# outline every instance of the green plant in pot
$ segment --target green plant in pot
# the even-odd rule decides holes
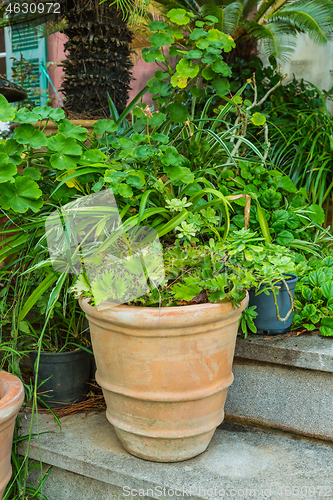
[[[241,229],[231,233],[227,241],[228,245],[227,250],[237,264],[251,271],[255,282],[249,291],[249,310],[244,313],[241,326],[246,339],[248,326],[253,333],[276,335],[288,332],[291,327],[293,317],[295,286],[298,279],[296,275],[298,272],[295,263],[295,256],[290,249],[279,245],[263,242],[264,238],[260,238],[257,233],[250,230]],[[251,315],[251,311],[256,313]]]
[[[223,51],[232,47],[232,38],[208,26],[215,21],[209,17],[199,25],[183,10],[170,12],[170,20],[183,28],[171,27],[163,21],[154,21],[150,26],[156,33],[151,37],[152,48],[145,51],[145,58],[165,65],[147,85],[159,104],[156,113],[152,108],[138,105],[134,113],[133,129],[121,137],[110,134],[106,135],[104,142],[110,156],[110,166],[94,187],[96,194],[63,207],[57,227],[55,214],[50,220],[54,234],[60,235],[60,244],[50,235],[52,260],[57,263],[62,255],[70,268],[80,274],[73,288],[89,321],[97,370],[96,379],[102,387],[107,404],[107,416],[125,448],[136,456],[157,461],[181,461],[205,451],[217,425],[223,420],[223,409],[228,387],[233,379],[231,368],[239,318],[248,301],[246,290],[256,283],[252,272],[232,262],[225,248],[229,227],[231,204],[236,196],[226,196],[202,175],[204,169],[188,155],[188,146],[197,132],[207,137],[207,147],[226,161],[234,160],[225,142],[228,132],[219,128],[232,104],[228,103],[218,119],[211,121],[205,115],[197,124],[190,121],[190,110],[183,103],[188,93],[192,92],[192,106],[202,93],[201,81],[211,80],[221,98],[228,93],[227,66],[223,61]],[[163,46],[172,43],[171,52],[177,59],[175,72],[171,69],[163,53]],[[134,174],[138,179],[129,186],[122,185]],[[122,204],[124,195],[128,196],[127,204]],[[143,184],[145,192],[136,191]],[[110,198],[110,187],[114,196]]]

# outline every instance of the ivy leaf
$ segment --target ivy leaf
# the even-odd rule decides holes
[[[189,116],[189,112],[187,107],[180,103],[176,101],[171,103],[167,106],[167,110],[169,113],[169,117],[171,122],[178,123],[182,123],[186,121]]]
[[[157,32],[150,36],[148,40],[151,44],[153,48],[158,48],[163,47],[166,45],[172,45],[174,41],[174,39],[170,34],[161,32]]]
[[[283,246],[287,245],[294,240],[294,237],[292,233],[286,230],[284,230],[280,232],[276,239],[276,240],[278,244]]]
[[[83,142],[87,139],[87,134],[88,130],[85,128],[81,126],[77,126],[72,123],[67,119],[64,119],[61,124],[59,124],[58,128],[58,132],[64,135],[64,136],[73,138]]]
[[[15,117],[15,108],[9,104],[5,97],[4,96],[0,94],[0,121],[5,122],[12,121]]]
[[[172,9],[168,12],[167,16],[170,20],[173,23],[179,25],[185,25],[189,23],[192,16],[193,18],[194,14],[185,10],[186,9]]]
[[[107,119],[103,119],[96,121],[94,125],[93,124],[94,132],[97,134],[102,135],[106,133],[112,133],[117,131],[118,130],[118,126],[113,120]]]
[[[200,67],[196,64],[193,65],[192,62],[184,58],[178,62],[178,63],[176,67],[177,72],[179,73],[181,77],[186,78],[195,78],[199,72]]]
[[[145,62],[149,63],[156,62],[161,62],[166,60],[166,57],[161,53],[159,49],[151,47],[149,48],[144,48],[142,51],[142,56]],[[171,47],[171,49],[173,48],[175,47]],[[169,53],[171,56],[170,52]]]
[[[253,114],[251,119],[252,123],[256,126],[260,126],[264,125],[266,121],[266,117],[260,113],[258,112],[257,112]]]
[[[15,179],[15,183],[11,184],[9,183],[4,185],[1,190],[1,196],[0,201],[1,205],[5,210],[12,209],[16,212],[20,213],[24,213],[31,208],[36,213],[43,205],[42,192],[39,188],[37,183],[25,176],[20,176]]]
[[[48,148],[53,151],[55,151],[59,153],[68,155],[75,156],[81,155],[82,151],[81,146],[77,144],[76,140],[70,137],[66,137],[62,134],[59,133],[53,136],[48,139]]]
[[[226,78],[222,77],[215,77],[212,84],[216,91],[219,96],[222,97],[228,94],[228,93],[230,89],[230,84],[228,80]]]
[[[177,300],[181,300],[190,301],[200,293],[202,289],[202,287],[198,285],[194,284],[177,284],[172,287],[172,291],[175,292],[174,298]]]
[[[168,27],[167,23],[166,23],[162,21],[151,21],[148,25],[149,30],[151,31],[166,30]]]
[[[233,74],[232,73],[230,68],[224,61],[218,60],[211,65],[212,70],[216,73],[218,73],[225,77],[229,77]]]
[[[30,178],[33,180],[39,180],[41,177],[41,172],[36,169],[32,167],[25,167],[23,171],[23,176],[25,176]]]
[[[47,145],[47,138],[45,134],[38,130],[31,124],[24,124],[19,126],[19,127],[15,129],[15,139],[18,143],[23,144],[30,144],[33,149],[39,149],[42,147]]]

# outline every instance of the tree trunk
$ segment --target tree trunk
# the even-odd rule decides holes
[[[109,108],[107,98],[107,92],[114,102],[118,112],[122,112],[126,106],[132,73],[131,48],[132,34],[123,20],[121,13],[114,6],[109,7],[107,2],[99,5],[99,0],[66,0],[61,3],[62,13],[68,22],[68,26],[63,32],[69,37],[64,47],[69,54],[63,64],[65,75],[62,88],[65,94],[64,106],[70,117],[75,118],[81,117],[93,118],[110,117]]]

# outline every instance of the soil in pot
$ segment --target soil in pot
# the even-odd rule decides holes
[[[4,491],[7,484],[10,480],[12,472],[11,465],[11,457],[12,441],[16,417],[23,403],[24,397],[24,390],[22,382],[15,376],[4,371],[0,371],[0,500],[3,498]]]
[[[224,419],[224,405],[229,387],[233,381],[232,366],[239,319],[249,300],[246,296],[240,307],[233,309],[231,302],[159,308],[120,306],[100,311],[90,305],[87,300],[81,300],[80,304],[89,321],[93,348],[97,366],[96,380],[102,388],[107,407],[107,418],[113,425],[119,439],[126,450],[137,457],[160,462],[174,462],[189,459],[205,451],[217,427]]]
[[[286,334],[291,328],[293,313],[291,313],[286,321],[282,322],[277,319],[276,309],[272,291],[267,296],[263,291],[257,296],[255,288],[252,288],[249,293],[249,306],[257,306],[256,311],[258,315],[254,320],[255,325],[257,328],[257,334],[274,335]],[[280,317],[284,318],[290,309],[291,305],[291,301],[286,288],[282,282],[276,284],[280,287],[279,292],[276,296],[279,310]],[[287,275],[286,281],[293,298],[295,294],[295,288],[298,278],[294,275]],[[263,284],[258,290],[263,290],[264,286]]]
[[[38,374],[38,383],[39,387],[38,392],[47,405],[53,408],[69,405],[82,400],[88,392],[87,382],[90,380],[90,370],[91,354],[83,349],[78,349],[74,351],[62,353],[41,353]],[[37,356],[37,350],[30,353],[33,369]],[[45,381],[42,385],[39,384]]]

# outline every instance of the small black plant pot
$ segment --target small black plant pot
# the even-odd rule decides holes
[[[79,349],[74,351],[62,353],[41,353],[38,374],[38,383],[39,387],[38,392],[47,405],[53,408],[65,406],[82,400],[88,391],[87,383],[90,377],[90,368],[91,354],[85,350]],[[37,351],[31,351],[30,355],[35,377],[35,371],[34,366],[37,356]],[[40,384],[45,380],[41,386]]]
[[[276,309],[272,291],[267,296],[263,291],[258,295],[255,294],[255,288],[251,288],[249,292],[249,306],[257,306],[256,311],[258,315],[254,320],[255,325],[257,328],[257,334],[279,335],[289,332],[292,322],[293,313],[291,313],[286,322],[279,321],[276,316]],[[276,286],[280,287],[279,292],[276,296],[281,319],[285,317],[290,309],[291,305],[290,299],[286,288],[282,282],[278,282]],[[295,275],[286,275],[286,281],[293,298],[295,293],[295,286],[298,279]],[[264,286],[263,284],[258,290],[263,290]]]

